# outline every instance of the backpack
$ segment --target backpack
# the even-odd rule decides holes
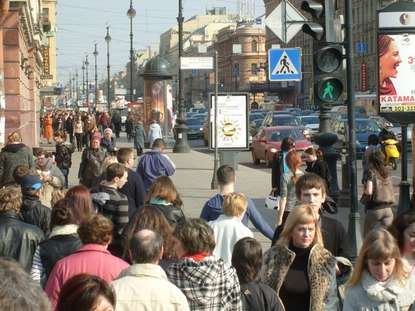
[[[386,204],[395,204],[394,190],[393,188],[392,179],[389,177],[384,178],[377,173],[373,173],[373,191],[372,200],[371,200],[375,205]]]

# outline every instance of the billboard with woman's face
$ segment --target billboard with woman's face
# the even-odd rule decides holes
[[[378,88],[380,113],[406,112],[415,112],[415,34],[378,34],[378,41],[379,69],[379,80]]]

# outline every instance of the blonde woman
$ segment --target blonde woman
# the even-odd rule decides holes
[[[366,237],[359,254],[352,277],[349,283],[348,289],[344,300],[343,311],[375,310],[384,311],[394,311],[409,310],[415,299],[415,281],[414,277],[409,277],[402,260],[397,242],[391,234],[385,229],[371,230]]]
[[[336,258],[324,247],[320,229],[318,216],[310,204],[296,206],[289,214],[279,239],[275,245],[265,253],[260,276],[262,282],[274,289],[283,303],[285,311],[333,310],[337,310],[336,279]]]

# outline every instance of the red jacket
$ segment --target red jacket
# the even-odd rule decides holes
[[[58,301],[60,291],[65,282],[73,276],[81,273],[85,273],[100,277],[109,283],[118,276],[120,272],[130,265],[121,259],[110,254],[106,246],[95,244],[84,244],[79,250],[57,262],[48,278],[45,290],[52,304],[54,311]]]

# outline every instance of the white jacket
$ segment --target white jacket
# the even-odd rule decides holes
[[[221,214],[216,220],[208,222],[212,228],[214,232],[215,239],[216,245],[213,254],[216,258],[222,258],[227,265],[231,265],[232,254],[234,246],[240,239],[247,237],[253,237],[252,231],[242,223],[239,219]]]
[[[409,309],[414,302],[415,298],[415,280],[413,276],[410,276],[403,285],[393,279],[384,283],[379,282],[372,277],[368,272],[364,272],[361,280],[358,285],[347,290],[343,306],[343,311],[393,311],[414,310],[413,306]]]
[[[150,148],[151,148],[154,141],[159,138],[163,138],[162,131],[160,125],[157,123],[153,123],[149,126],[148,135],[148,140]]]
[[[189,306],[186,297],[175,285],[168,281],[166,274],[160,266],[155,264],[134,264],[121,272],[118,278],[111,283],[115,291],[117,300],[116,305],[116,311],[130,311],[143,310],[166,311],[189,311]]]

